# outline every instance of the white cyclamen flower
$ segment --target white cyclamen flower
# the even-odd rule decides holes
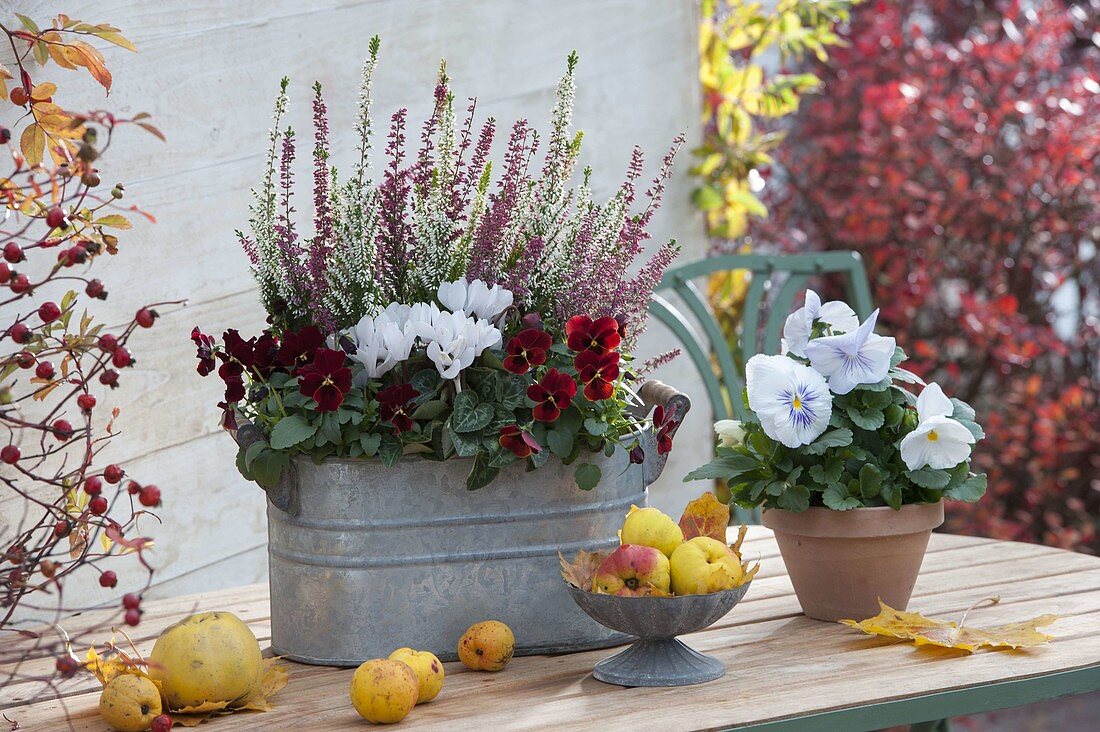
[[[867,320],[853,332],[841,335],[821,337],[811,340],[805,347],[805,353],[814,369],[828,378],[829,388],[838,395],[848,394],[859,384],[874,384],[883,380],[888,374],[892,357],[895,351],[895,338],[875,335],[873,331],[879,311],[876,309]]]
[[[792,449],[811,443],[825,431],[828,426],[832,409],[832,398],[825,380],[820,373],[785,356],[756,355],[746,364],[746,383],[749,405],[758,417],[765,434]]]
[[[782,347],[784,353],[789,352],[801,357],[805,357],[805,347],[809,340],[815,320],[820,320],[836,332],[848,333],[857,329],[859,325],[858,318],[852,308],[842,301],[830,301],[823,304],[815,291],[807,290],[804,306],[790,314],[785,321],[783,332]]]
[[[459,311],[492,321],[513,304],[513,292],[495,284],[491,288],[479,278],[469,282],[463,278],[449,283],[441,283],[438,289],[437,295],[441,303],[448,309],[455,313]]]
[[[904,437],[900,445],[902,459],[910,470],[917,470],[925,466],[935,469],[952,468],[969,458],[975,438],[968,428],[950,417],[954,407],[937,383],[930,383],[922,391],[917,400],[918,424],[916,429]]]
[[[426,353],[444,379],[455,379],[461,371],[472,364],[481,353],[488,348],[500,345],[502,338],[501,332],[487,320],[474,318],[460,311],[452,313],[440,310],[432,304],[431,308],[418,310],[419,306],[413,306],[410,322],[419,337],[427,344]]]
[[[352,328],[344,333],[356,344],[356,352],[349,357],[365,366],[362,379],[375,379],[388,372],[398,363],[408,358],[416,337],[410,330],[401,328],[383,312],[375,317],[365,316]]]
[[[742,444],[744,440],[745,432],[743,425],[739,420],[718,420],[714,425],[714,430],[719,439],[719,445],[723,447],[735,447]]]

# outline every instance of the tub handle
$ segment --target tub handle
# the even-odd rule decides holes
[[[296,469],[293,459],[288,466],[284,469],[277,484],[269,488],[261,486],[272,505],[291,516],[298,516],[300,508],[298,498]],[[257,426],[246,420],[239,413],[237,417],[238,429],[229,431],[241,450],[245,450],[256,441],[262,439],[262,434]]]
[[[670,386],[655,380],[647,380],[638,390],[638,395],[642,402],[646,414],[659,405],[664,408],[666,422],[670,421],[674,423],[668,434],[674,437],[691,407],[690,397]],[[643,474],[645,485],[650,485],[658,479],[665,467],[668,455],[658,455],[657,448],[656,435],[650,430],[643,435],[643,449],[645,453],[645,460],[643,464]]]

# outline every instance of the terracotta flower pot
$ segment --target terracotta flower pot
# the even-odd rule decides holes
[[[800,513],[777,509],[764,510],[762,524],[773,530],[793,586],[804,613],[811,618],[828,621],[850,618],[860,620],[879,613],[878,599],[897,609],[907,608],[932,530],[944,522],[943,501],[938,503],[905,505],[898,511],[888,507],[859,508],[845,511],[814,507]]]

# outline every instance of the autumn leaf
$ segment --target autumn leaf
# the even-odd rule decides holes
[[[712,492],[707,492],[698,498],[688,503],[679,523],[685,541],[700,536],[709,537],[724,543],[730,516],[729,506],[720,502]]]
[[[288,672],[285,667],[277,665],[277,657],[264,660],[264,674],[258,687],[250,696],[243,700],[235,702],[217,701],[208,701],[198,705],[175,710],[169,710],[175,722],[185,727],[197,726],[214,716],[231,714],[238,711],[250,711],[265,712],[274,709],[269,698],[288,684]]]
[[[25,128],[20,139],[20,148],[25,159],[28,165],[32,167],[41,163],[44,155],[44,149],[46,145],[46,135],[41,125],[34,123]]]
[[[600,564],[607,556],[607,552],[595,552],[579,551],[575,557],[572,563],[568,562],[559,551],[559,557],[562,569],[562,576],[565,581],[579,589],[593,591],[596,572]]]
[[[896,610],[879,600],[880,614],[859,622],[848,619],[839,622],[869,634],[913,641],[917,645],[929,645],[962,650],[969,652],[985,648],[1004,648],[1017,649],[1045,644],[1054,638],[1038,629],[1056,622],[1060,616],[1045,614],[1028,620],[987,628],[965,627],[965,620],[970,611],[982,603],[998,604],[999,596],[977,602],[965,611],[959,623],[930,619],[918,613]]]

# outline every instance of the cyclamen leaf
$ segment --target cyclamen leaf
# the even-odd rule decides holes
[[[378,453],[383,465],[388,468],[396,464],[401,458],[403,454],[403,447],[400,441],[396,437],[389,435],[382,436],[382,438]]]
[[[308,422],[303,416],[295,414],[285,417],[278,422],[272,431],[270,438],[270,445],[273,450],[283,450],[298,444],[311,437],[318,431],[318,424]]]
[[[467,490],[477,490],[489,484],[499,474],[499,468],[490,466],[484,453],[479,453],[475,458],[470,472],[467,478]]]
[[[459,399],[468,394],[476,399],[472,392],[465,391],[456,397],[451,419],[453,429],[459,433],[469,433],[478,431],[487,426],[494,416],[494,409],[490,403],[476,403],[471,405],[471,399]]]
[[[444,400],[432,400],[424,403],[417,407],[411,417],[416,420],[429,420],[438,416],[446,410],[448,405]]]

